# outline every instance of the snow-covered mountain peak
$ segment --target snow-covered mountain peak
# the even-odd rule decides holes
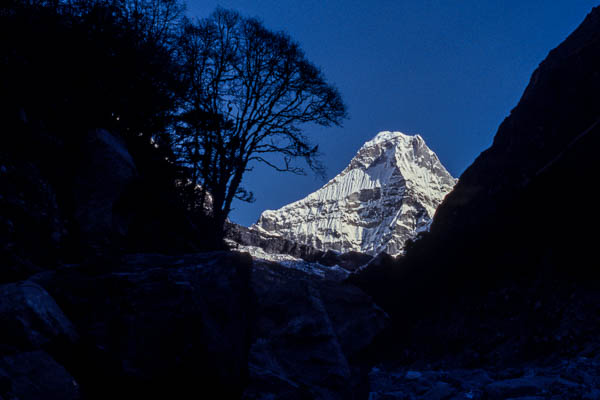
[[[393,254],[400,254],[405,241],[428,227],[435,210],[443,198],[454,186],[455,180],[445,169],[433,151],[429,149],[420,135],[411,136],[400,132],[382,131],[362,146],[344,170],[317,191],[300,200],[285,206],[278,210],[266,210],[253,227],[271,235],[281,236],[296,242],[308,244],[320,250],[357,251],[373,254],[383,251]]]
[[[368,147],[379,144],[379,143],[384,142],[391,140],[400,140],[412,142],[414,139],[423,141],[422,137],[418,134],[414,135],[407,135],[402,132],[398,131],[381,131],[371,140],[366,142],[362,147]]]

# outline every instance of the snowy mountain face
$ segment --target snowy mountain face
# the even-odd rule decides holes
[[[252,228],[265,233],[282,237],[298,243],[306,244],[321,250],[333,250],[341,252],[356,251],[374,255],[384,251],[392,255],[400,254],[407,239],[415,237],[420,231],[427,230],[437,207],[457,182],[443,166],[434,152],[430,150],[419,135],[411,136],[398,132],[383,131],[363,145],[345,169],[321,188],[303,199],[285,206],[278,210],[265,210]]]

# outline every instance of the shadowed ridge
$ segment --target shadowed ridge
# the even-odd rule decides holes
[[[500,351],[500,358],[544,357],[567,351],[576,353],[583,347],[595,343],[592,310],[586,307],[588,292],[597,293],[599,273],[592,260],[596,260],[595,235],[588,233],[600,224],[592,191],[596,185],[598,169],[600,97],[600,8],[596,7],[575,31],[540,64],[519,103],[499,127],[493,145],[479,156],[460,178],[459,182],[438,209],[429,234],[409,247],[406,256],[397,260],[386,260],[363,270],[350,280],[363,288],[394,318],[395,326],[386,342],[388,354],[394,346],[401,350],[409,346],[432,349],[447,357],[472,349],[482,352],[496,351],[502,343],[512,340],[518,342]],[[556,333],[562,323],[577,332],[567,339]],[[565,313],[567,304],[581,310],[578,315]],[[482,326],[494,326],[490,331]]]

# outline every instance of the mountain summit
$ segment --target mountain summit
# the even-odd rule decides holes
[[[438,205],[457,182],[443,166],[434,152],[428,148],[420,135],[409,136],[399,132],[382,131],[362,146],[346,168],[321,188],[305,198],[275,210],[265,210],[252,228],[269,234],[282,237],[298,243],[306,244],[321,250],[356,251],[374,255],[383,251],[393,255],[401,254],[405,241],[427,229]]]

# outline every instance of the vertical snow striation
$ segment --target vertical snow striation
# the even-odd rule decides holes
[[[420,231],[427,230],[437,207],[457,182],[443,166],[434,152],[429,149],[420,135],[411,136],[398,132],[383,131],[363,145],[345,169],[321,188],[303,199],[285,206],[278,210],[265,210],[252,228],[312,246],[320,250],[357,251],[373,255],[384,251],[392,255],[400,254],[407,240],[417,235]]]

